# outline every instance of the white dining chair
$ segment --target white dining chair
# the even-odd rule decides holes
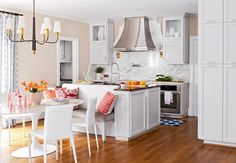
[[[45,114],[44,129],[40,130],[34,130],[30,132],[29,133],[29,162],[31,162],[31,137],[34,136],[43,139],[44,145],[44,163],[48,162],[47,161],[47,143],[50,142],[55,141],[56,143],[56,160],[58,160],[58,145],[57,141],[60,140],[64,139],[69,138],[72,145],[73,152],[74,158],[75,163],[77,163],[77,159],[75,147],[74,138],[72,131],[72,117],[73,107],[75,106],[67,104],[69,105],[53,106],[47,106],[46,109]]]
[[[20,117],[13,117],[11,118],[5,118],[7,119],[3,118],[2,117],[1,122],[3,125],[3,120],[6,120],[8,123],[8,144],[11,145],[11,125],[12,119],[18,118],[17,119]],[[7,93],[0,93],[0,103],[2,107],[5,105],[7,105]],[[22,119],[23,135],[23,139],[25,136],[25,118],[23,117],[21,117]]]
[[[97,127],[95,119],[95,114],[96,108],[97,98],[92,98],[88,100],[88,105],[86,113],[86,116],[83,118],[76,117],[75,119],[73,116],[72,121],[72,127],[81,127],[86,128],[87,137],[88,149],[90,158],[91,156],[90,142],[89,133],[89,128],[92,127],[94,128],[94,130],[96,141],[97,149],[99,149],[98,139],[97,134]]]

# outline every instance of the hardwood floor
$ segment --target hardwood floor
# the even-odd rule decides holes
[[[75,134],[76,140],[76,146],[78,162],[83,163],[94,163],[92,162],[101,163],[140,163],[144,162],[151,163],[236,163],[236,148],[225,147],[210,145],[204,145],[201,141],[197,139],[197,118],[185,118],[186,123],[184,125],[177,127],[160,126],[155,130],[129,142],[125,142],[117,141],[113,138],[108,138],[106,143],[103,144],[100,136],[99,139],[100,150],[97,150],[94,136],[91,134],[92,156],[90,159],[88,156],[87,143],[85,134]],[[12,146],[7,146],[7,138],[3,138],[3,143],[4,147],[2,147],[1,155],[2,163],[23,163],[29,161],[26,159],[17,159],[10,156],[11,152],[23,146],[27,145],[28,139],[22,139],[22,130],[21,126],[18,126],[12,130],[13,139],[12,142]],[[57,162],[62,163],[67,163],[74,162],[72,151],[69,147],[69,141],[65,140],[63,143],[63,155],[59,155],[59,161],[55,161],[55,153],[48,155],[48,162],[52,163]],[[37,158],[33,159],[35,163],[40,163],[44,161],[42,157]],[[3,131],[3,135],[6,135],[7,131]],[[43,121],[40,122],[40,127],[42,127]],[[27,124],[27,128],[30,129],[30,124]]]

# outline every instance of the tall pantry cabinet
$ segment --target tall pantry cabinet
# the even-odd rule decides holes
[[[236,4],[236,0],[199,0],[199,112],[198,135],[199,138],[204,140],[205,143],[222,144],[236,146],[236,107],[234,101],[235,101],[236,83],[236,12],[235,8]]]

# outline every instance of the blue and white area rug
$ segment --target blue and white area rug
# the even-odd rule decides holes
[[[183,124],[184,122],[182,120],[176,119],[162,119],[161,121],[161,125],[168,126],[179,126]]]

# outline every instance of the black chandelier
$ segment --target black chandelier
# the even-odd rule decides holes
[[[43,24],[41,26],[40,34],[43,35],[43,40],[37,40],[36,35],[36,21],[35,4],[35,0],[33,0],[33,15],[32,34],[32,39],[25,39],[24,36],[26,27],[26,23],[24,18],[23,16],[19,16],[19,20],[17,30],[17,34],[19,34],[19,40],[15,40],[12,38],[13,34],[14,27],[12,18],[8,18],[6,24],[6,28],[5,26],[7,36],[10,41],[15,42],[32,42],[32,50],[34,55],[36,52],[36,46],[37,44],[41,45],[48,44],[53,44],[58,42],[60,36],[61,30],[61,25],[59,21],[55,21],[54,28],[53,32],[56,33],[57,38],[56,39],[55,41],[49,41],[49,33],[52,28],[50,18],[45,16]]]

